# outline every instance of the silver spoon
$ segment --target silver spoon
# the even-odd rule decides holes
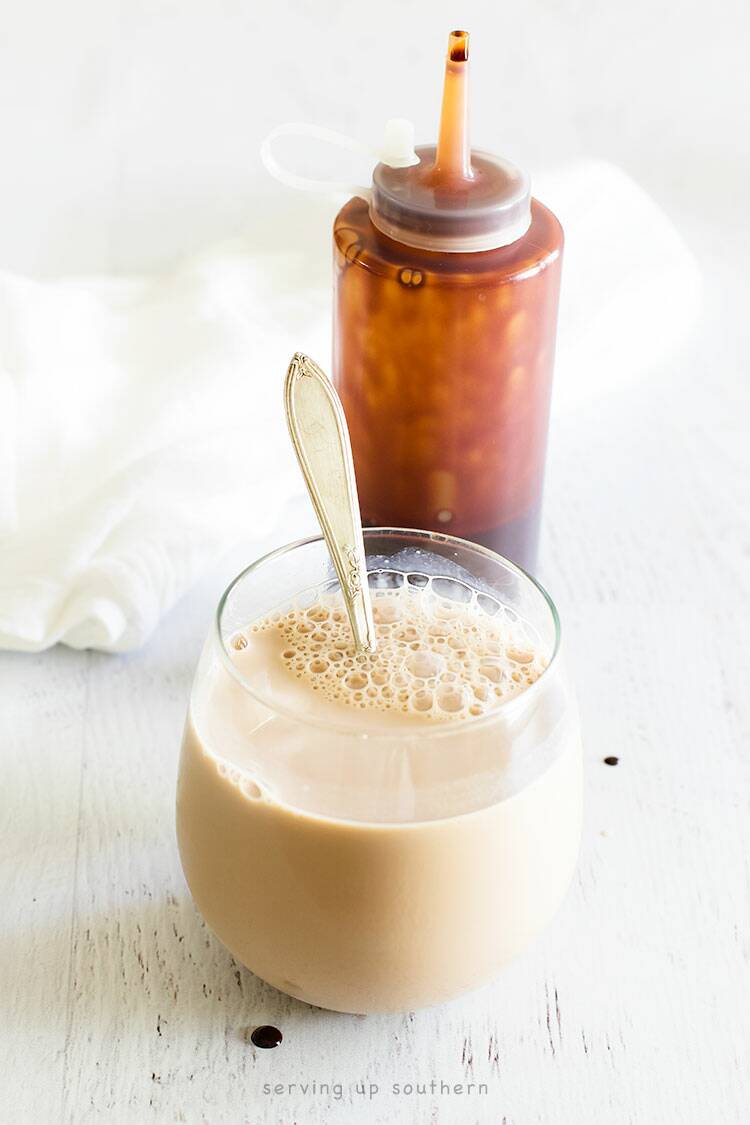
[[[369,653],[376,651],[376,643],[359,506],[349,433],[342,405],[330,380],[318,365],[304,353],[296,352],[289,365],[285,382],[285,409],[290,436],[314,507],[340,583],[355,642],[356,652]]]

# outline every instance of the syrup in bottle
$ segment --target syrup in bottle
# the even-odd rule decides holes
[[[282,124],[267,137],[260,153],[269,171],[284,183],[306,190],[346,190],[351,196],[334,221],[333,377],[349,422],[363,523],[443,531],[482,543],[531,571],[535,567],[543,485],[563,241],[562,228],[553,214],[531,195],[528,176],[508,160],[470,148],[468,120],[468,33],[454,30],[449,37],[438,145],[413,147],[413,126],[400,119],[389,122],[370,187],[352,187],[307,179],[283,169],[270,149],[276,137],[308,135],[356,151],[370,151],[354,140],[312,125]]]
[[[561,225],[543,204],[531,199],[527,176],[505,160],[470,149],[468,130],[468,34],[457,30],[450,34],[438,145],[417,147],[418,164],[396,168],[381,163],[375,168],[370,202],[355,196],[340,211],[334,223],[334,378],[350,427],[363,521],[370,526],[386,525],[441,530],[485,544],[529,570],[535,567],[541,507],[563,241]]]

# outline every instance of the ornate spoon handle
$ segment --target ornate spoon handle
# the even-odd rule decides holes
[[[376,645],[362,530],[349,434],[342,405],[330,380],[318,365],[305,354],[296,352],[290,363],[285,382],[285,409],[290,436],[341,586],[357,651],[374,653]]]

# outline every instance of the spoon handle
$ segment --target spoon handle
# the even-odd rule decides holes
[[[330,380],[318,365],[304,353],[296,352],[290,363],[285,382],[285,409],[290,436],[342,589],[357,651],[374,652],[376,646],[363,537],[349,433],[342,405]]]

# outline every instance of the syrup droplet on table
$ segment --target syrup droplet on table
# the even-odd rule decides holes
[[[276,1048],[281,1042],[283,1038],[281,1031],[275,1027],[270,1025],[263,1025],[254,1029],[251,1035],[251,1042],[257,1047],[264,1049]]]

